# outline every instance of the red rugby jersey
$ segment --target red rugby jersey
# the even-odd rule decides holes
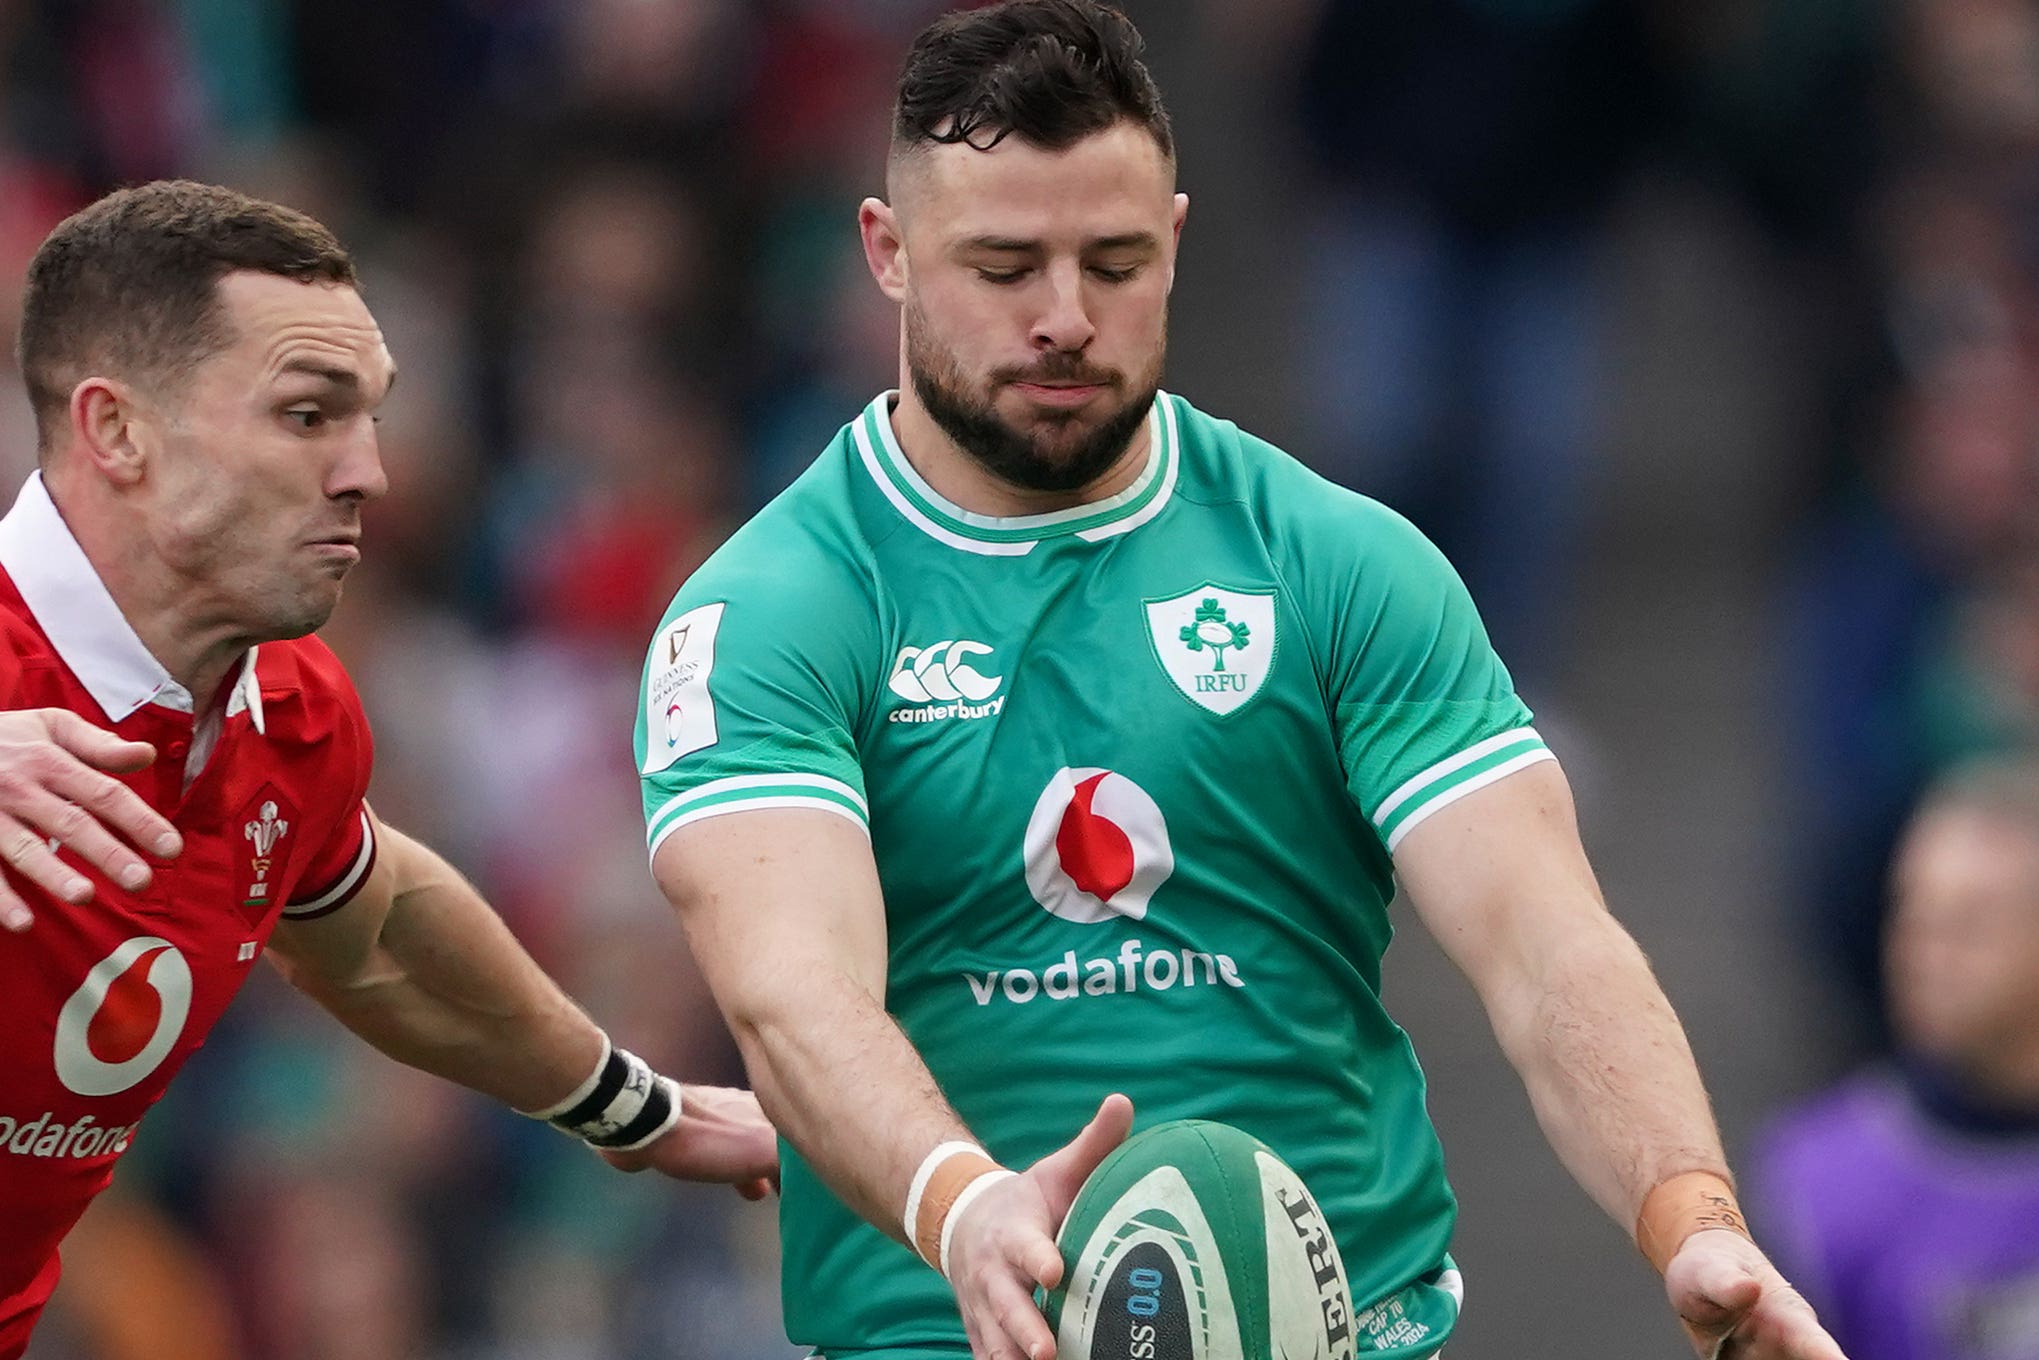
[[[66,707],[93,723],[156,746],[156,763],[124,780],[180,830],[185,848],[140,894],[129,893],[65,851],[65,861],[94,881],[95,897],[73,907],[5,870],[36,916],[27,932],[0,939],[0,1278],[0,1360],[17,1360],[59,1274],[58,1245],[92,1198],[107,1185],[142,1116],[206,1036],[253,966],[279,915],[309,917],[344,906],[368,875],[376,848],[363,799],[373,758],[369,726],[345,671],[324,644],[310,637],[251,649],[231,684],[227,703],[194,729],[192,697],[171,679],[128,625],[37,478],[32,477],[0,525],[0,708]]]

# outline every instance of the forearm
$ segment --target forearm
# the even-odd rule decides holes
[[[1499,1040],[1525,1083],[1539,1122],[1558,1157],[1592,1198],[1626,1231],[1633,1231],[1644,1196],[1671,1176],[1697,1169],[1727,1174],[1717,1129],[1685,1034],[1635,941],[1612,918],[1600,913],[1574,931],[1532,972],[1491,1002],[1489,1009]]]
[[[668,839],[654,864],[655,876],[681,916],[688,939],[744,1057],[751,1084],[772,1123],[844,1202],[882,1230],[904,1239],[902,1215],[913,1178],[933,1148],[971,1138],[910,1041],[883,1005],[888,955],[882,899],[866,837],[834,815],[789,809],[709,819]]]
[[[357,1035],[401,1062],[488,1094],[518,1109],[541,1109],[558,1101],[585,1079],[600,1060],[604,1037],[592,1021],[539,969],[477,892],[437,855],[385,828],[384,852],[396,851],[404,867],[377,935],[355,966],[340,971],[284,961],[285,974]]]
[[[754,1090],[773,1124],[846,1204],[878,1227],[903,1240],[902,1212],[910,1183],[928,1151],[948,1141],[974,1141],[903,1032],[871,994],[845,975],[809,978],[773,1002],[734,1005],[727,1012]]]

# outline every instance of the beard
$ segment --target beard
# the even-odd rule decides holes
[[[930,338],[924,318],[909,304],[905,320],[907,365],[916,396],[940,429],[987,472],[1010,485],[1030,491],[1060,493],[1078,490],[1098,480],[1122,458],[1156,399],[1162,358],[1160,353],[1116,411],[1087,428],[1079,412],[1053,412],[1040,417],[1041,435],[1016,429],[998,414],[991,398],[978,396],[953,356]],[[987,386],[990,391],[1014,382],[1104,386],[1114,393],[1126,393],[1127,379],[1116,370],[1092,368],[1079,353],[1052,351],[1027,368],[993,370]]]

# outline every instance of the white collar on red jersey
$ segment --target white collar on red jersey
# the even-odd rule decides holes
[[[192,697],[147,649],[119,608],[52,501],[39,473],[32,473],[11,509],[0,521],[0,563],[61,658],[112,722],[119,723],[150,702],[184,714],[195,711]],[[226,717],[247,710],[257,730],[264,731],[264,715],[256,667],[256,648],[250,647],[228,700]]]

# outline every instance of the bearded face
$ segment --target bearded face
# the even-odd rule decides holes
[[[943,432],[989,473],[1007,483],[1030,491],[1065,492],[1080,490],[1101,478],[1123,457],[1156,398],[1164,351],[1159,344],[1131,381],[1122,371],[1096,364],[1084,353],[1050,349],[1029,366],[1002,366],[973,381],[954,351],[945,346],[920,308],[909,301],[904,317],[908,373],[917,397]],[[1063,406],[1053,398],[1035,400],[1035,391],[1079,393],[1090,399]],[[1009,394],[1002,410],[1000,397]]]

